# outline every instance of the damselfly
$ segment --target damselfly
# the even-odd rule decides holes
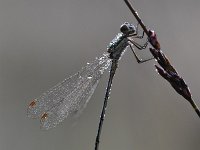
[[[100,119],[97,136],[96,137],[95,150],[99,149],[98,148],[101,131],[105,115],[106,108],[108,99],[110,94],[110,90],[112,85],[112,81],[116,71],[118,64],[119,60],[127,48],[130,47],[138,63],[142,63],[154,59],[153,57],[148,59],[143,60],[138,57],[134,50],[132,46],[134,45],[137,49],[141,50],[146,48],[149,42],[148,38],[143,45],[138,44],[134,39],[138,38],[143,40],[145,29],[141,35],[138,34],[138,25],[141,24],[141,19],[136,26],[127,22],[121,25],[120,30],[121,32],[117,34],[115,38],[110,42],[107,48],[107,52],[102,54],[103,56],[96,58],[93,62],[89,63],[83,68],[79,72],[72,76],[59,83],[39,97],[35,99],[29,104],[28,109],[28,116],[32,118],[40,118],[42,128],[47,129],[54,127],[61,122],[70,115],[74,114],[79,113],[84,109],[86,105],[93,93],[99,81],[105,70],[106,70],[110,67],[110,73],[105,95],[104,102]]]

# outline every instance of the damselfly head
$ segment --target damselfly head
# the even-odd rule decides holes
[[[131,34],[135,33],[136,30],[134,25],[127,22],[126,22],[122,24],[120,28],[120,31],[124,34]]]

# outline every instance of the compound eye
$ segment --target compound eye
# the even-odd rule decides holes
[[[135,26],[131,25],[133,26],[130,26],[130,29],[131,33],[135,33],[136,29],[135,30]]]
[[[120,31],[123,33],[127,33],[129,30],[129,29],[127,25],[128,24],[124,24],[120,27]]]

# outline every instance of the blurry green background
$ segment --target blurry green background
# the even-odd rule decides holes
[[[77,120],[70,119],[66,120],[56,128],[48,131],[42,131],[39,127],[39,121],[27,118],[26,113],[27,106],[31,99],[35,98],[58,82],[75,73],[89,61],[100,55],[105,51],[108,44],[119,31],[120,25],[126,21],[136,23],[132,15],[122,0],[75,0],[71,1],[61,0],[0,0],[0,150],[7,150],[90,150],[94,149],[94,144],[100,111],[102,106],[105,89],[108,77],[108,71],[103,77],[83,114]],[[155,72],[154,61],[138,65],[129,49],[119,63],[119,68],[115,77],[113,85],[101,138],[100,150],[196,150],[200,149],[200,121],[188,102],[175,92],[165,80],[164,80]],[[177,69],[180,75],[185,79],[191,90],[196,103],[200,106],[200,58],[200,40],[199,36],[200,18],[200,0],[131,0],[131,2],[138,11],[141,17],[147,26],[156,31],[163,50]],[[148,51],[139,54],[144,58],[150,56]]]

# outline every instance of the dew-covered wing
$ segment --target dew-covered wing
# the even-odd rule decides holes
[[[86,105],[94,91],[103,73],[109,66],[111,62],[109,58],[108,59],[108,54],[103,54],[103,56],[96,58],[93,62],[89,63],[77,73],[67,79],[66,79],[49,90],[41,95],[40,97],[36,99],[31,102],[28,108],[28,116],[34,118],[40,117],[41,119],[41,126],[46,129],[48,129],[54,127],[60,122],[64,120],[68,115],[69,114],[71,114],[75,112],[80,112]]]

